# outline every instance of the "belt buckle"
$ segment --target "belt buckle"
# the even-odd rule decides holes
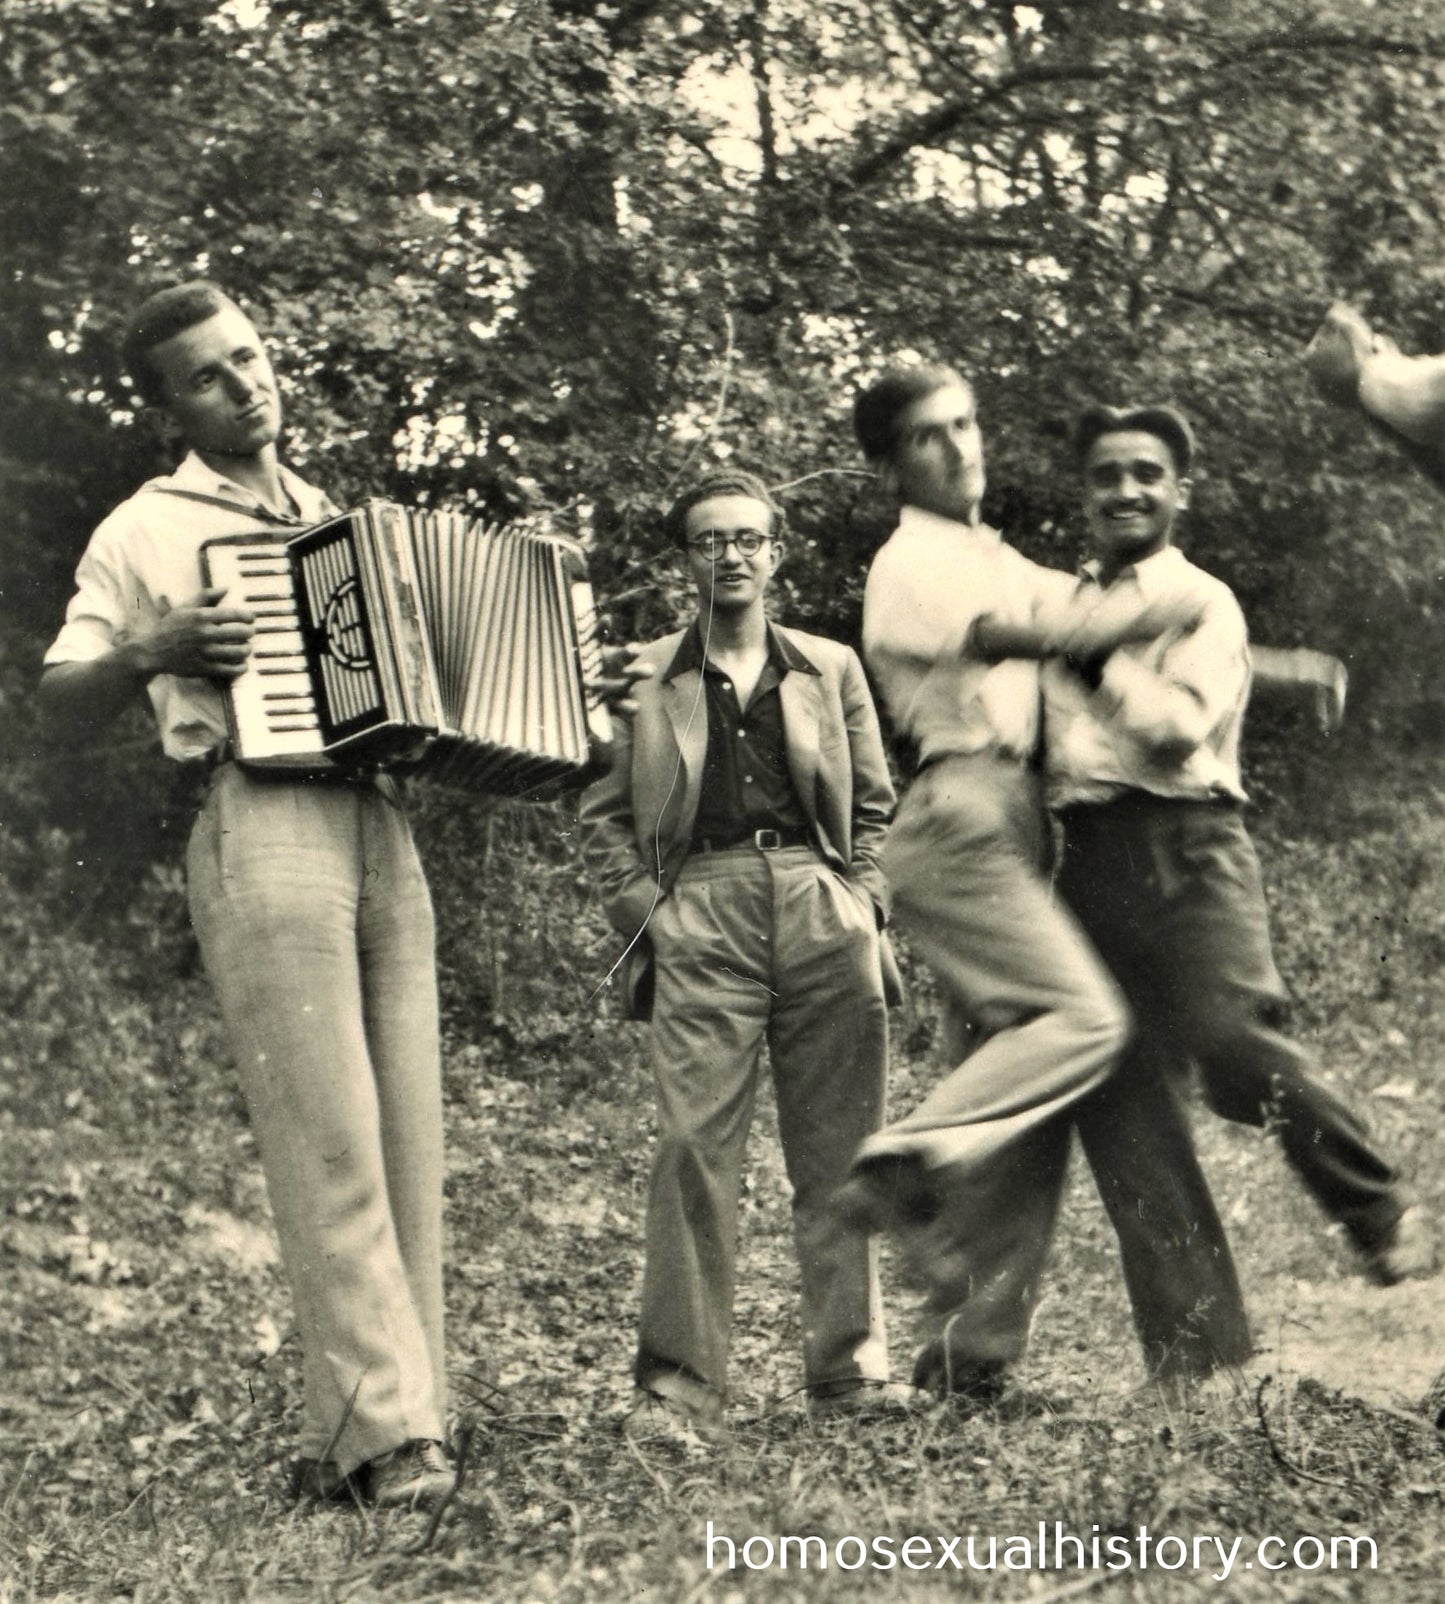
[[[753,839],[757,849],[764,851],[772,851],[781,849],[783,842],[780,830],[772,828],[763,828],[755,831]]]

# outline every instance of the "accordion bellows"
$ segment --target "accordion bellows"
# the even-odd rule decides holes
[[[406,762],[449,783],[505,796],[544,796],[585,784],[605,768],[610,745],[610,717],[586,681],[596,677],[599,653],[594,603],[582,550],[576,543],[541,529],[488,525],[450,512],[420,511],[375,501],[281,541],[249,535],[206,542],[201,551],[205,580],[256,616],[253,650],[244,674],[227,685],[228,722],[237,761],[255,767],[296,770]]]

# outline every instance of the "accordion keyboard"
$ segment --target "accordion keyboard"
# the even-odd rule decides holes
[[[226,587],[226,605],[243,607],[254,615],[255,625],[251,654],[245,673],[230,685],[236,731],[246,733],[238,739],[238,756],[262,758],[317,752],[319,715],[300,630],[292,568],[282,544],[215,543],[210,545],[206,553],[210,584]]]

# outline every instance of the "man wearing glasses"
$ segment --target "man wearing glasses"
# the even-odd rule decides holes
[[[659,1129],[647,1208],[645,1273],[630,1436],[692,1441],[722,1431],[741,1171],[764,1043],[769,1049],[800,1269],[806,1406],[815,1414],[864,1414],[907,1407],[905,1390],[890,1387],[873,1246],[842,1223],[828,1205],[858,1144],[882,1123],[888,1037],[881,965],[887,889],[877,861],[894,800],[874,707],[857,656],[842,644],[770,623],[764,597],[783,554],[782,514],[763,483],[749,473],[726,471],[701,479],[670,508],[664,529],[683,549],[699,603],[692,623],[642,649],[655,674],[638,688],[635,718],[620,722],[613,769],[588,792],[581,807],[582,841],[611,922],[629,945],[619,970],[630,1016],[651,1018]]]

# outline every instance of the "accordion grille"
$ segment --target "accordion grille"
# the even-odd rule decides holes
[[[313,660],[319,675],[323,709],[329,722],[340,728],[376,712],[382,705],[381,685],[376,667],[376,652],[363,603],[353,540],[341,538],[302,555],[300,567],[301,586],[308,612],[309,637],[319,645]]]

